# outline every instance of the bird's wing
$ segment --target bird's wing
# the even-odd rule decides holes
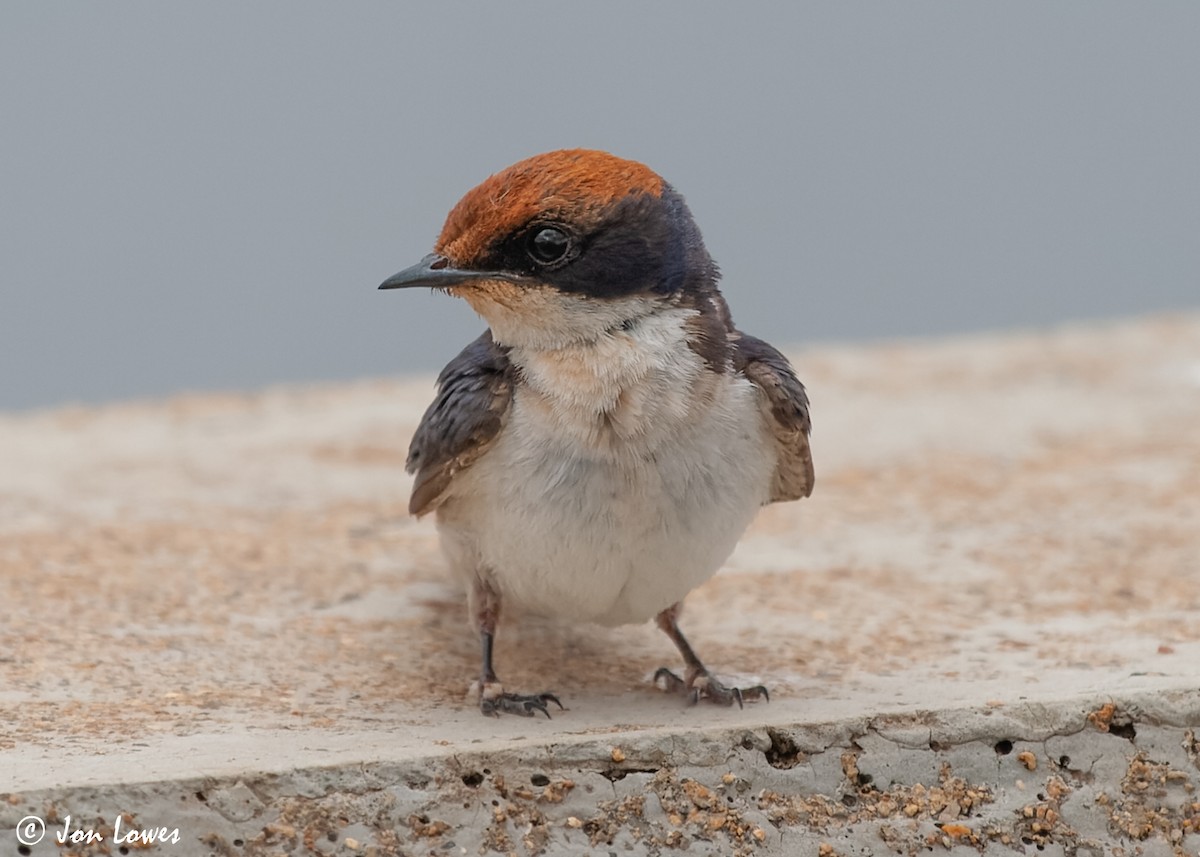
[[[488,449],[497,437],[507,416],[513,396],[513,368],[505,350],[496,345],[489,331],[485,331],[446,366],[438,378],[438,393],[422,418],[410,445],[406,468],[415,478],[409,505],[410,513],[419,516],[435,509],[440,503],[455,474],[468,467]]]
[[[778,461],[771,489],[770,502],[796,500],[811,495],[814,482],[814,472],[809,444],[811,426],[808,397],[787,359],[777,350],[766,342],[739,332],[732,336],[734,366],[761,391],[764,411],[777,445]]]

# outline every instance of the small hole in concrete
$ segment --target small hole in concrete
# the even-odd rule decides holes
[[[1058,765],[1059,767],[1064,769],[1068,767],[1071,761],[1069,756],[1065,755],[1059,756]]]
[[[873,775],[866,773],[859,773],[856,778],[857,784],[860,786],[868,786],[873,780]]]
[[[463,775],[461,777],[463,784],[469,787],[475,788],[482,784],[484,778],[483,774],[477,771],[473,771]]]
[[[201,802],[206,802],[207,800],[205,794],[201,791],[197,791],[194,796],[198,800]]]
[[[1135,742],[1136,736],[1136,730],[1134,724],[1131,722],[1126,724],[1112,724],[1109,729],[1110,732],[1131,742]]]
[[[995,744],[994,747],[995,752],[1000,755],[1007,755],[1012,752],[1014,744],[1008,739],[1003,739]]]
[[[538,773],[540,774],[533,774],[530,779],[532,784],[539,787],[549,786],[550,780],[548,776]]]
[[[486,776],[491,774],[491,770],[487,768],[483,768],[483,772]]]
[[[22,844],[18,846],[17,852],[24,857],[31,854],[31,850],[27,845]]]
[[[499,803],[497,799],[493,799],[491,802],[491,806],[498,807]]]
[[[239,838],[234,840],[232,844],[236,847],[241,847],[244,845],[244,841]]]
[[[768,728],[767,732],[772,745],[764,751],[765,760],[773,767],[781,769],[788,769],[796,766],[800,761],[801,752],[796,744],[789,735],[781,731]]]
[[[129,854],[129,850],[128,846],[123,845],[118,849],[120,854],[125,855]]]
[[[844,805],[848,807],[852,807],[856,806],[858,799],[855,795],[851,794],[847,794],[842,797],[841,801]]]
[[[928,745],[930,750],[934,752],[940,752],[948,748],[940,742],[935,740],[931,740]]]

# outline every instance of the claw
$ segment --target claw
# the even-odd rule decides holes
[[[739,708],[744,708],[744,702],[761,700],[769,702],[769,692],[765,686],[759,685],[747,688],[727,687],[705,670],[689,673],[687,681],[666,667],[661,667],[654,674],[653,683],[669,693],[685,693],[689,706],[697,705],[702,699],[718,705],[731,706],[736,703]]]
[[[484,715],[497,717],[504,713],[530,717],[538,713],[544,714],[547,719],[552,719],[547,704],[552,702],[562,710],[566,709],[557,696],[551,693],[532,694],[528,695],[508,693],[501,690],[481,695],[480,708]]]
[[[762,685],[758,685],[748,688],[742,689],[741,693],[745,700],[750,701],[755,701],[760,698],[769,703],[770,699],[768,689]]]

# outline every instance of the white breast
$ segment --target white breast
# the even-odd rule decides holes
[[[523,374],[505,428],[492,448],[457,478],[437,517],[450,564],[464,577],[484,573],[509,604],[555,617],[615,624],[644,621],[677,601],[717,571],[767,497],[776,457],[751,383],[736,375],[712,373],[687,345],[684,324],[692,310],[671,309],[641,317],[629,330],[618,330],[595,343],[552,350],[513,349],[510,355]]]

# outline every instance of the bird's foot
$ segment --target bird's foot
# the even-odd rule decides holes
[[[552,702],[562,710],[566,709],[556,695],[546,692],[538,694],[517,694],[505,692],[500,682],[486,682],[480,689],[480,709],[484,715],[498,717],[502,714],[513,714],[530,717],[538,713],[544,714],[547,719],[551,718],[547,705]]]
[[[728,688],[705,669],[689,671],[685,680],[666,667],[660,667],[653,676],[655,685],[670,693],[683,693],[688,697],[690,705],[694,705],[703,700],[719,705],[730,706],[736,702],[740,709],[744,706],[744,702],[762,700],[769,702],[769,693],[766,687],[762,685],[745,688],[732,687]]]

